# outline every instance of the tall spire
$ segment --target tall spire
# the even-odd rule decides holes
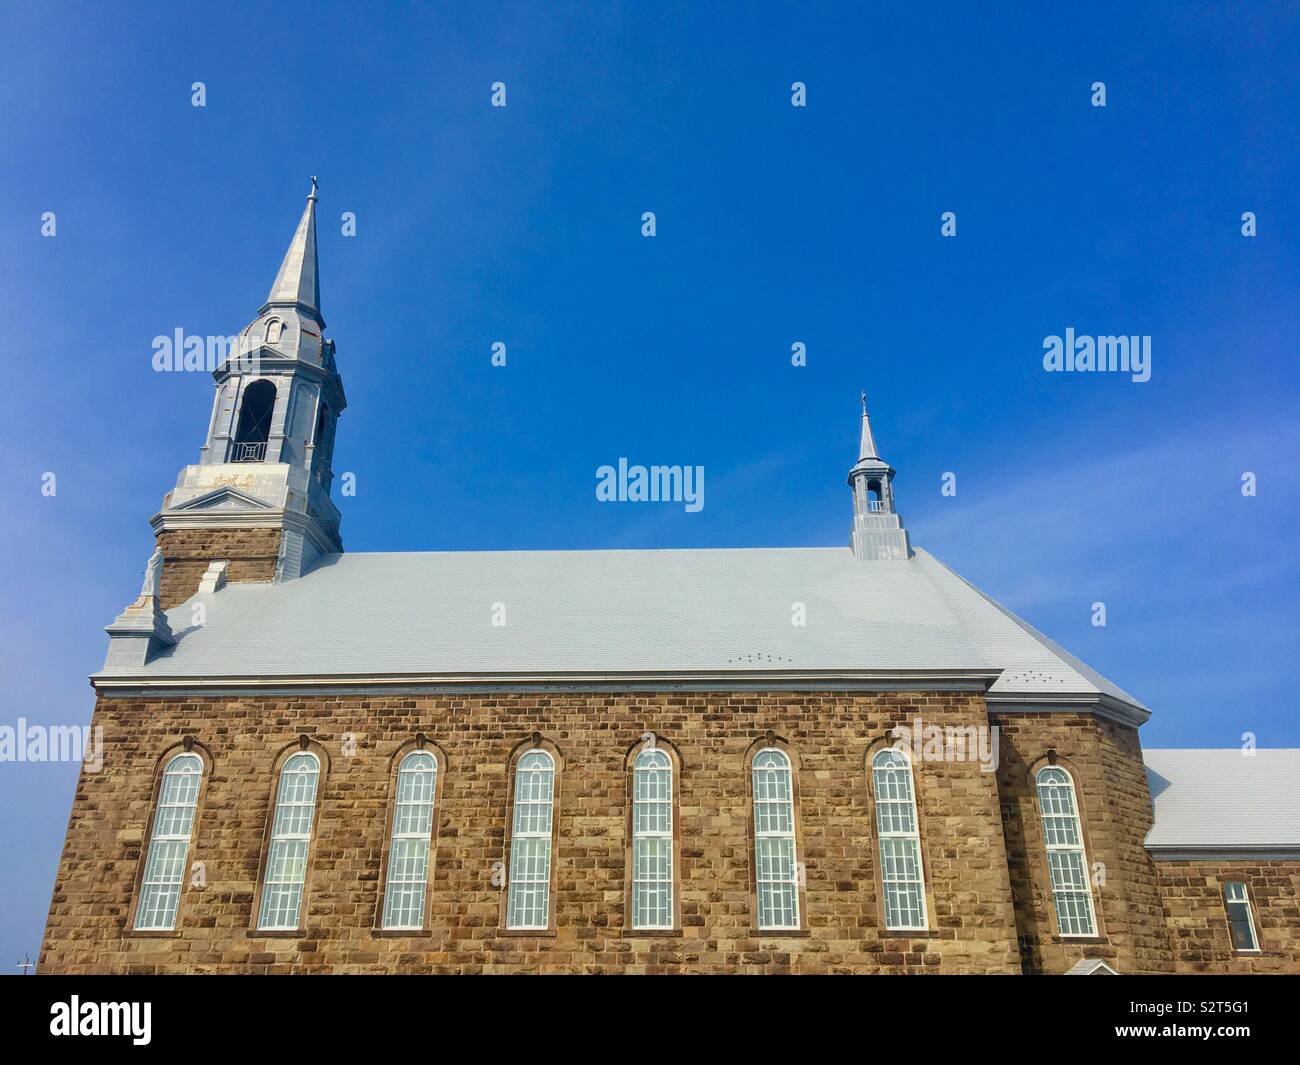
[[[305,208],[266,301],[266,306],[290,304],[297,306],[316,319],[321,321],[315,217],[315,208],[317,200],[317,180],[313,175],[310,193]]]
[[[859,462],[872,459],[879,461],[879,457],[875,442],[872,434],[867,407],[867,398],[864,390],[861,394],[862,413],[861,418],[861,430]]]

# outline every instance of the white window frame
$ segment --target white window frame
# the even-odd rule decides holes
[[[753,805],[755,878],[758,928],[763,931],[800,931],[799,867],[794,804],[794,780],[792,763],[787,753],[779,748],[769,747],[756,752],[751,762],[751,780]],[[765,872],[764,845],[788,843],[790,875],[785,877]],[[772,902],[765,903],[765,893],[769,898],[788,889],[790,893],[792,922],[779,924],[771,919]],[[785,775],[785,796],[766,797],[767,786],[760,783],[760,773],[775,773]],[[770,819],[762,813],[765,807],[785,806],[788,829],[761,827]],[[770,760],[779,764],[759,764]]]
[[[432,853],[431,845],[436,805],[438,778],[438,760],[430,751],[418,749],[405,754],[398,766],[392,825],[390,835],[381,927],[385,930],[421,931],[424,926]],[[403,787],[418,781],[417,798],[412,799]],[[416,919],[398,920],[401,915],[414,913]],[[411,852],[399,856],[399,850]]]
[[[192,838],[198,798],[202,785],[205,768],[203,759],[193,752],[183,751],[175,754],[168,760],[161,775],[151,826],[134,926],[136,931],[173,931],[176,924]],[[178,798],[169,788],[174,781],[180,789]],[[154,919],[146,924],[146,919],[152,912]],[[165,864],[171,871],[161,872]],[[175,821],[180,818],[183,829]],[[170,901],[162,901],[171,893]]]
[[[1233,880],[1223,882],[1223,898],[1229,925],[1229,933],[1234,953],[1243,954],[1255,954],[1262,953],[1248,889],[1246,882]],[[1238,947],[1233,932],[1232,905],[1244,906],[1247,925],[1250,935],[1252,946],[1248,948]],[[1240,897],[1232,897],[1238,893],[1230,889],[1240,889]]]
[[[1035,774],[1035,783],[1058,934],[1063,938],[1094,938],[1099,934],[1092,892],[1091,871],[1088,863],[1075,783],[1071,774],[1059,764],[1041,767]],[[1065,899],[1084,901],[1086,907],[1087,927],[1081,930],[1068,930],[1061,910]],[[1077,857],[1082,879],[1082,889],[1064,882],[1058,874],[1063,864],[1073,857]],[[1064,779],[1044,784],[1044,776],[1059,774]],[[1073,836],[1073,842],[1054,839],[1063,832]],[[1061,807],[1057,797],[1068,800],[1068,808]]]
[[[632,916],[634,930],[670,930],[675,927],[674,852],[673,838],[675,813],[673,765],[671,757],[660,748],[647,747],[638,754],[633,764],[632,843]],[[659,923],[638,920],[642,910],[640,902],[642,892],[667,890],[667,898],[663,918]],[[666,875],[649,875],[638,853],[641,843],[656,843],[667,850]],[[639,814],[643,808],[667,806],[667,824],[653,829],[641,828]],[[661,778],[666,778],[667,798],[642,798],[641,782],[649,780],[662,787]]]
[[[514,791],[511,812],[511,843],[506,925],[509,930],[532,931],[545,931],[549,929],[552,898],[554,807],[556,764],[551,754],[540,748],[530,748],[515,762]],[[531,784],[525,789],[521,788],[525,774],[538,774],[548,776],[544,796],[537,798],[525,797],[537,793]],[[521,829],[519,825],[536,821],[535,816],[523,817],[526,807],[545,807],[545,828]],[[533,855],[533,871],[529,876],[523,873],[526,849],[521,844],[540,845],[540,855]],[[522,919],[539,911],[541,920]],[[539,864],[544,866],[545,875],[537,875]],[[529,908],[527,892],[531,894],[533,905]],[[536,903],[540,892],[540,906]]]
[[[272,812],[271,833],[263,876],[257,927],[259,931],[295,931],[300,927],[306,892],[306,877],[320,783],[321,761],[313,751],[298,751],[286,759],[278,775],[275,803]],[[290,776],[311,776],[310,799],[287,799]],[[274,912],[272,900],[277,901],[296,890],[296,899],[290,921],[285,917],[274,923],[270,920]],[[281,812],[307,809],[306,825],[290,831],[281,828]],[[300,857],[288,859],[297,865],[299,872],[293,875],[276,877],[275,872],[285,852],[301,850]],[[294,768],[308,762],[312,765],[310,770]]]
[[[890,747],[876,753],[872,759],[872,784],[875,807],[884,924],[887,931],[925,931],[929,929],[924,865],[919,830],[919,818],[912,761],[904,751]],[[891,922],[894,897],[909,889],[915,889],[919,909],[920,923]],[[890,873],[891,858],[889,852],[901,849],[908,852],[917,872],[915,879]],[[895,785],[900,783],[906,791],[902,798],[895,798]],[[902,814],[903,828],[894,826]]]

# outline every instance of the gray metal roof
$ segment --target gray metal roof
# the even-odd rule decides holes
[[[897,674],[909,671],[1000,673],[989,694],[1046,701],[1107,700],[1145,717],[1141,704],[1039,634],[923,552],[906,561],[859,561],[848,548],[631,550],[415,553],[348,553],[328,557],[300,579],[273,584],[233,584],[172,609],[167,617],[178,642],[132,675],[144,678],[411,677],[500,678],[728,675]],[[806,604],[806,627],[791,625],[793,604]],[[493,626],[494,603],[504,605],[505,626]],[[195,602],[205,605],[205,624],[193,626]]]
[[[1148,749],[1144,753],[1156,819],[1145,843],[1155,852],[1300,850],[1300,749],[1260,749],[1251,754],[1235,749]]]

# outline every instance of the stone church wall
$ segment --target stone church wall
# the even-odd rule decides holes
[[[865,759],[869,745],[895,723],[981,724],[986,713],[981,695],[958,694],[631,693],[376,695],[149,699],[100,697],[94,719],[105,732],[105,767],[79,781],[41,959],[43,972],[666,972],[1016,972],[1020,969],[995,775],[974,762],[918,762],[916,784],[932,919],[929,933],[900,935],[883,932]],[[680,930],[640,935],[626,928],[628,752],[651,729],[679,756]],[[500,876],[508,819],[508,757],[536,731],[556,746],[563,763],[558,785],[554,932],[522,935],[502,930]],[[437,813],[430,929],[419,935],[376,933],[395,751],[419,732],[436,744],[446,760]],[[188,734],[212,762],[199,803],[191,860],[203,863],[207,885],[183,893],[176,934],[140,935],[130,930],[160,759]],[[329,763],[322,779],[302,932],[267,936],[254,931],[254,904],[278,755],[304,733],[321,746]],[[756,932],[746,754],[770,730],[787,743],[795,764],[800,858],[806,865],[802,932],[777,934]]]
[[[528,972],[1061,973],[1083,957],[1103,957],[1121,972],[1300,972],[1300,863],[1154,863],[1143,848],[1151,811],[1136,730],[1083,714],[998,713],[1002,754],[996,774],[971,761],[917,759],[915,777],[931,930],[919,935],[884,931],[867,759],[894,725],[969,728],[990,720],[982,696],[954,693],[588,693],[374,694],[141,698],[100,695],[94,721],[104,729],[105,765],[80,777],[40,958],[42,972]],[[677,758],[678,929],[640,934],[627,927],[629,754],[651,729]],[[558,755],[553,929],[527,934],[504,930],[502,878],[510,804],[510,757],[536,732]],[[188,736],[207,762],[190,857],[203,866],[204,886],[185,889],[174,934],[139,934],[131,929],[160,763]],[[444,762],[436,812],[428,929],[416,934],[377,931],[396,758],[421,733]],[[325,756],[301,932],[265,934],[253,928],[277,759],[305,737]],[[801,931],[764,934],[756,929],[747,753],[770,741],[787,747],[794,765],[799,856],[806,868]],[[1051,756],[1075,777],[1090,862],[1101,874],[1095,890],[1100,935],[1087,942],[1056,937],[1031,772]],[[1249,882],[1264,952],[1254,958],[1232,954],[1219,880],[1230,873]]]

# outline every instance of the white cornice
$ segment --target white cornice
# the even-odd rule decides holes
[[[1293,844],[1260,845],[1180,846],[1167,845],[1155,846],[1147,845],[1146,849],[1153,859],[1159,861],[1300,861],[1300,846]]]
[[[256,510],[186,509],[182,507],[163,509],[149,520],[155,534],[181,529],[211,528],[234,529],[282,528],[299,532],[310,538],[321,554],[332,554],[342,550],[337,534],[332,537],[321,522],[313,516],[283,508],[269,508]]]
[[[990,692],[985,698],[990,710],[1002,713],[1022,713],[1075,711],[1089,713],[1135,727],[1142,725],[1150,718],[1151,712],[1145,708],[1127,703],[1099,692],[1050,694],[1003,692]]]
[[[608,672],[572,673],[280,675],[242,676],[169,677],[144,674],[98,673],[89,678],[96,689],[147,689],[172,692],[228,692],[236,689],[253,692],[351,689],[368,690],[376,689],[518,691],[559,690],[726,691],[730,690],[841,691],[985,691],[998,675],[996,670],[948,670],[940,671],[821,671],[616,673]]]

